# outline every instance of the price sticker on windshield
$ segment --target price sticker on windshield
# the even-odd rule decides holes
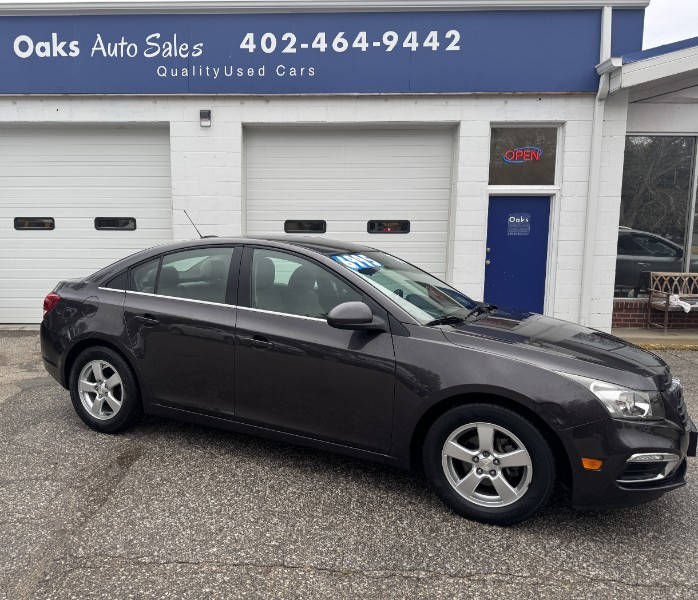
[[[345,254],[343,255],[333,255],[332,259],[346,267],[352,270],[359,271],[363,269],[378,269],[382,267],[382,264],[362,254]]]

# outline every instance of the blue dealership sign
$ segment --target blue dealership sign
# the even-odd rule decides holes
[[[596,65],[599,56],[600,18],[599,10],[571,10],[567,11],[499,11],[287,14],[145,15],[0,17],[0,94],[278,94],[537,92],[593,92],[597,87]]]

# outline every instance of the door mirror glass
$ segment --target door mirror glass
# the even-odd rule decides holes
[[[327,317],[327,321],[330,326],[340,329],[372,329],[377,327],[374,321],[373,314],[370,308],[363,302],[356,301],[352,302],[345,302],[333,308],[329,313]]]

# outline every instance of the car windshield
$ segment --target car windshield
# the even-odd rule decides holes
[[[426,325],[436,319],[452,316],[463,317],[478,304],[452,287],[424,271],[391,255],[377,251],[370,251],[360,254],[333,254],[332,259],[342,266],[355,272],[381,293],[392,300],[422,324]]]

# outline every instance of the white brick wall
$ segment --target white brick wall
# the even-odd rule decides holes
[[[178,239],[197,235],[180,209],[186,209],[203,234],[234,235],[244,234],[243,169],[243,124],[248,123],[451,123],[458,127],[454,188],[451,282],[468,294],[481,299],[483,291],[488,195],[489,136],[491,123],[528,122],[558,123],[564,128],[560,150],[563,154],[557,187],[552,190],[559,227],[551,230],[552,256],[556,257],[548,292],[552,315],[576,322],[579,318],[582,254],[594,100],[592,95],[490,96],[277,97],[176,97],[154,98],[100,97],[0,98],[0,122],[107,122],[111,123],[170,122],[174,236]],[[616,96],[610,100],[604,132],[597,253],[599,275],[594,284],[592,324],[603,329],[610,329],[620,188],[627,99]],[[212,109],[212,128],[199,126],[199,109]]]
[[[589,326],[610,332],[613,301],[617,248],[618,226],[619,222],[624,152],[628,107],[627,91],[609,97],[606,102],[602,140],[598,206],[596,225],[596,243],[594,249],[594,261]]]

